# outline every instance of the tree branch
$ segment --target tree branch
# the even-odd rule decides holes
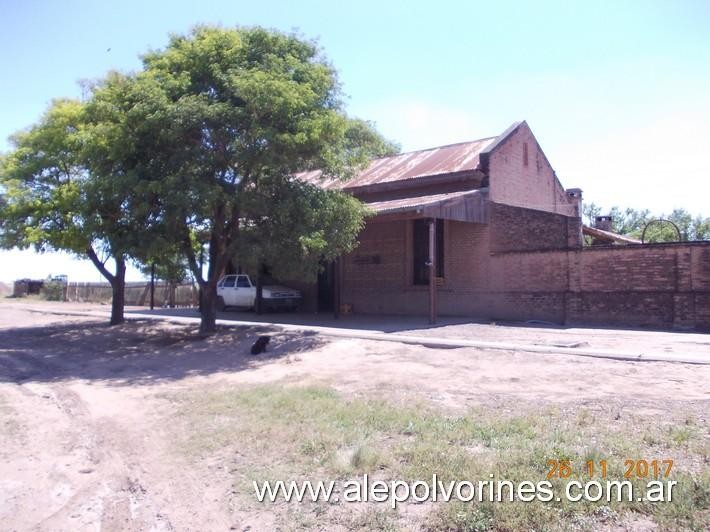
[[[185,231],[185,235],[182,241],[181,246],[188,262],[188,265],[199,286],[203,288],[206,283],[202,277],[202,272],[200,266],[197,261],[188,231]]]
[[[86,252],[89,258],[102,275],[112,284],[115,280],[116,277],[108,271],[103,262],[99,258],[91,245],[90,244],[87,248]]]

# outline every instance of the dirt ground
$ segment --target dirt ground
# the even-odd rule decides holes
[[[0,302],[0,521],[4,530],[229,530],[260,530],[259,521],[230,503],[233,484],[227,467],[219,463],[189,461],[176,450],[171,439],[176,406],[170,397],[183,392],[275,382],[328,384],[344,394],[393,397],[400,401],[417,398],[455,411],[477,405],[495,406],[503,410],[534,409],[547,404],[578,405],[659,416],[680,411],[705,420],[710,402],[710,366],[645,362],[626,362],[558,355],[552,356],[472,349],[434,349],[421,346],[353,339],[326,339],[315,334],[280,333],[261,327],[249,327],[227,331],[208,339],[197,338],[192,327],[141,321],[109,329],[101,320],[28,311],[20,306]],[[654,333],[585,330],[578,335],[598,344],[616,345],[626,337],[657,345]],[[678,336],[677,341],[665,340],[660,349],[685,349],[684,341],[692,342],[693,349],[710,349],[708,335]],[[267,353],[256,358],[247,352],[256,335],[271,333],[272,343]],[[492,338],[490,330],[467,324],[460,329],[485,340]],[[514,334],[539,334],[530,330]]]

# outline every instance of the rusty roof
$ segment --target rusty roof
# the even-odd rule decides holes
[[[485,203],[488,194],[480,189],[470,190],[445,193],[364,203],[368,208],[379,215],[409,212],[413,211],[423,216],[428,216],[440,218],[483,223],[487,221],[487,211]]]
[[[616,242],[624,244],[641,244],[641,241],[627,236],[618,234],[610,231],[602,230],[598,228],[583,225],[582,230],[583,234],[607,241],[612,242]]]
[[[479,155],[500,137],[490,137],[472,141],[394,155],[373,160],[368,167],[353,178],[347,181],[335,179],[322,179],[320,170],[301,173],[296,176],[300,179],[315,184],[327,189],[353,189],[361,187],[386,183],[475,170],[479,167]]]
[[[424,196],[420,196],[373,202],[368,202],[364,204],[371,210],[379,214],[408,211],[428,206],[467,195],[478,193],[478,189],[473,191],[453,192],[436,194]]]

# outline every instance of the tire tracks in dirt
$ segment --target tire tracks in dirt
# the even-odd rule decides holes
[[[44,456],[30,456],[30,463],[35,465],[36,481],[32,486],[24,486],[23,493],[16,494],[16,499],[36,498],[44,503],[33,508],[34,516],[27,516],[31,528],[37,530],[104,530],[108,531],[143,530],[169,531],[174,529],[169,518],[156,507],[149,491],[143,484],[137,462],[130,459],[135,452],[123,436],[124,429],[106,418],[94,419],[89,407],[75,390],[67,383],[40,384],[34,382],[20,384],[16,388],[32,405],[33,409],[44,422],[45,447],[41,452]]]

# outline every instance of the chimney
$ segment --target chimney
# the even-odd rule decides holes
[[[598,229],[611,232],[612,230],[612,225],[613,219],[611,215],[605,215],[601,216],[596,216],[594,222],[594,227]]]
[[[576,217],[580,217],[582,210],[582,190],[578,188],[571,188],[566,190],[567,197],[574,206],[574,214]]]

